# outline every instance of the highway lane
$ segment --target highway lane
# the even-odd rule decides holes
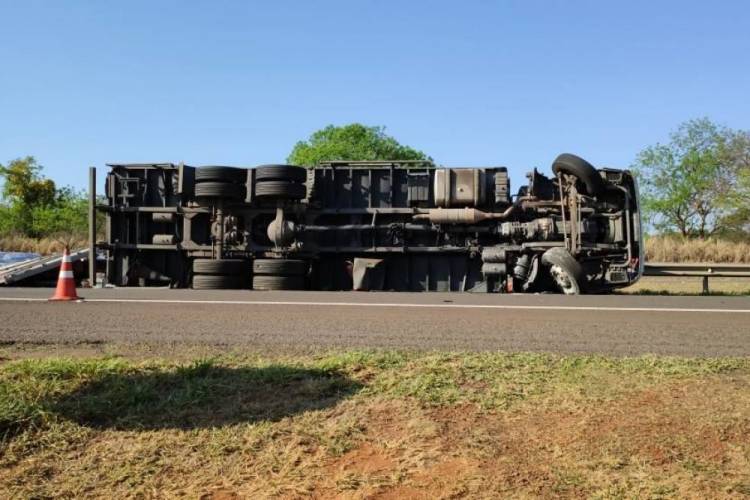
[[[80,290],[86,301],[72,304],[48,303],[49,289],[0,288],[0,343],[131,343],[156,345],[192,344],[281,349],[314,349],[336,347],[377,348],[577,352],[625,355],[648,353],[699,356],[750,356],[750,298],[740,297],[595,296],[568,297],[555,295],[501,295],[442,293],[394,293],[204,291],[152,289],[108,289]]]

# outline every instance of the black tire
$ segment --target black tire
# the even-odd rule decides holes
[[[307,176],[307,171],[305,168],[291,165],[262,165],[255,168],[255,177],[256,181],[286,181],[298,183],[305,183]]]
[[[204,290],[207,289],[237,289],[244,288],[248,280],[243,276],[207,275],[199,274],[193,276],[192,288]]]
[[[253,289],[258,290],[305,290],[305,280],[304,276],[286,276],[264,275],[257,275],[253,277]]]
[[[200,182],[195,184],[195,197],[225,198],[244,199],[245,186],[223,182]]]
[[[255,184],[255,196],[261,198],[298,200],[304,198],[306,194],[306,190],[305,185],[286,181],[262,181]]]
[[[249,261],[240,259],[195,259],[193,262],[193,274],[218,275],[231,275],[240,276],[249,275],[250,271]]]
[[[205,166],[196,168],[195,178],[196,182],[209,182],[213,181],[218,182],[241,183],[245,183],[247,178],[247,170],[241,168],[222,166]]]
[[[597,170],[587,161],[573,154],[564,153],[559,155],[554,161],[552,165],[552,170],[556,175],[559,173],[567,173],[575,176],[585,185],[587,194],[592,196],[596,196],[603,193],[606,189],[606,183]]]
[[[585,273],[581,265],[565,248],[559,247],[548,249],[542,256],[542,263],[546,266],[555,285],[559,291],[567,295],[577,295],[585,292],[586,278]]]
[[[303,260],[283,259],[257,259],[253,261],[253,275],[260,275],[293,276],[302,276],[306,275],[309,267],[308,262]]]

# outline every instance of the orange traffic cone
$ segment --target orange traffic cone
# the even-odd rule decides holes
[[[59,276],[55,293],[49,300],[52,301],[66,301],[77,300],[81,299],[77,295],[71,260],[67,246],[65,247],[60,268]]]

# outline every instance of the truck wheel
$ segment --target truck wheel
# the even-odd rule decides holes
[[[255,183],[255,195],[260,198],[279,199],[299,200],[304,198],[306,194],[306,190],[305,185],[288,181],[263,181]]]
[[[267,275],[255,275],[253,278],[253,289],[258,290],[305,290],[305,280],[304,276],[289,276]]]
[[[195,178],[196,182],[204,182],[208,181],[236,183],[244,183],[247,178],[247,170],[241,168],[222,166],[204,166],[196,169]]]
[[[221,275],[207,275],[199,274],[193,276],[192,288],[204,290],[209,289],[239,289],[244,287],[245,281],[245,277],[236,275],[231,276]]]
[[[218,275],[228,275],[243,276],[249,274],[249,265],[248,261],[240,259],[195,259],[193,262],[193,274]]]
[[[300,183],[305,183],[307,176],[307,171],[305,168],[291,165],[262,165],[255,168],[255,181],[286,181]]]
[[[227,198],[241,199],[244,198],[244,186],[225,182],[219,182],[211,181],[209,182],[196,182],[195,187],[195,193],[196,197]]]
[[[597,170],[587,161],[573,154],[563,153],[558,156],[554,161],[552,165],[552,170],[555,174],[562,173],[572,174],[576,177],[585,185],[587,194],[592,196],[596,196],[602,193],[606,190],[606,183]]]
[[[253,275],[260,275],[295,276],[303,276],[307,274],[308,268],[308,264],[305,260],[282,259],[257,259],[253,261]]]
[[[586,277],[582,267],[566,249],[559,247],[548,249],[542,256],[542,262],[548,269],[550,275],[557,288],[563,293],[567,295],[576,295],[581,294],[586,281]]]

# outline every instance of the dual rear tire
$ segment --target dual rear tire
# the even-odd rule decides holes
[[[193,264],[192,289],[201,290],[236,289],[250,288],[250,268],[248,261],[240,259],[194,259]],[[307,261],[292,259],[255,259],[252,268],[253,272],[252,287],[257,290],[305,290],[309,265]]]
[[[195,178],[195,196],[199,198],[228,199],[241,199],[245,198],[247,173],[246,169],[222,166],[205,166],[196,169]]]
[[[193,262],[193,269],[192,288],[201,290],[214,289],[237,289],[248,288],[249,284],[249,268],[248,261],[240,259],[195,259]]]
[[[255,168],[255,196],[260,199],[271,200],[299,200],[304,199],[307,193],[304,183],[307,177],[307,170],[301,167],[290,165],[265,165]]]
[[[306,279],[309,266],[307,261],[291,259],[257,259],[253,261],[253,289],[258,290],[304,290],[306,287]]]

